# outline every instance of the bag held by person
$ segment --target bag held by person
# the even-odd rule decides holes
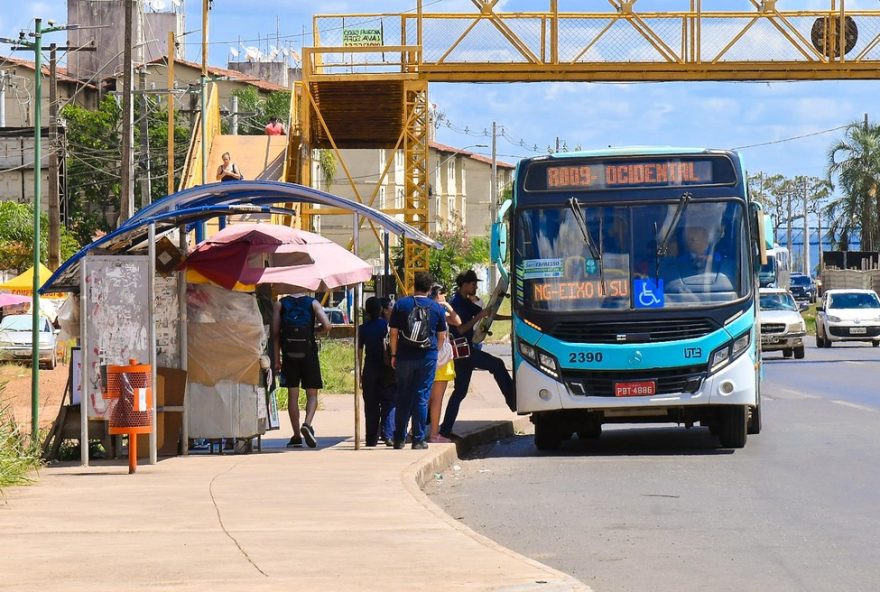
[[[422,349],[429,349],[431,346],[430,334],[431,330],[430,319],[430,308],[432,305],[432,301],[427,301],[424,305],[420,304],[418,299],[413,297],[414,306],[407,316],[405,328],[399,332],[399,340],[403,343],[411,347]]]
[[[307,296],[299,297],[288,296],[281,300],[281,332],[282,350],[286,358],[295,359],[303,359],[314,344],[314,328],[315,320],[312,305],[313,299]]]
[[[466,337],[460,337],[451,340],[451,346],[453,354],[453,359],[460,359],[469,357],[471,350]]]

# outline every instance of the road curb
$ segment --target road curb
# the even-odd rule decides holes
[[[431,445],[431,449],[443,448],[434,453],[430,453],[407,467],[401,472],[401,481],[407,491],[430,512],[449,526],[488,548],[528,564],[544,575],[530,583],[510,587],[498,588],[498,592],[504,591],[515,592],[526,592],[533,589],[545,592],[594,592],[591,588],[573,577],[503,546],[454,519],[428,497],[423,490],[426,484],[434,479],[436,474],[444,472],[463,456],[478,446],[512,436],[522,431],[530,424],[528,416],[510,420],[493,422],[483,428],[456,440],[455,445]]]

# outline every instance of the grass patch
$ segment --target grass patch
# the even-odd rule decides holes
[[[2,394],[6,384],[0,383],[0,490],[6,487],[26,484],[33,481],[33,472],[41,466],[39,439],[35,442],[31,441],[30,436],[24,433],[14,418],[8,404],[2,402]]]
[[[324,339],[321,343],[321,348],[319,352],[319,357],[324,387],[320,393],[348,394],[354,392],[354,344],[353,339],[345,338],[343,339]],[[286,410],[289,403],[288,388],[277,388],[277,397],[279,409]],[[304,389],[299,389],[299,409],[304,409],[306,399]]]

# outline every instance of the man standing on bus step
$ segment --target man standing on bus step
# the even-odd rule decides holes
[[[408,422],[412,417],[412,448],[418,450],[428,448],[426,431],[430,393],[435,373],[438,353],[447,337],[446,311],[435,301],[427,296],[434,282],[433,276],[428,272],[417,272],[414,276],[414,295],[398,299],[393,309],[390,321],[390,339],[391,361],[396,373],[397,389],[397,399],[393,445],[394,449],[403,449]]]
[[[472,373],[476,369],[489,371],[493,376],[511,412],[516,410],[513,382],[502,360],[481,350],[481,345],[472,343],[473,330],[477,323],[487,315],[488,311],[482,308],[471,300],[476,294],[479,279],[473,269],[459,274],[456,280],[458,290],[450,303],[452,307],[461,319],[461,326],[452,328],[455,337],[466,337],[472,351],[468,358],[455,359],[455,375],[453,392],[448,402],[443,421],[440,427],[440,434],[447,438],[451,437],[453,425],[456,419],[461,403],[467,395]]]

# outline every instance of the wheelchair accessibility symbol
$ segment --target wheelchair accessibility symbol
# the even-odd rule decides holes
[[[663,279],[655,281],[651,279],[634,279],[635,308],[662,308],[664,305]]]

